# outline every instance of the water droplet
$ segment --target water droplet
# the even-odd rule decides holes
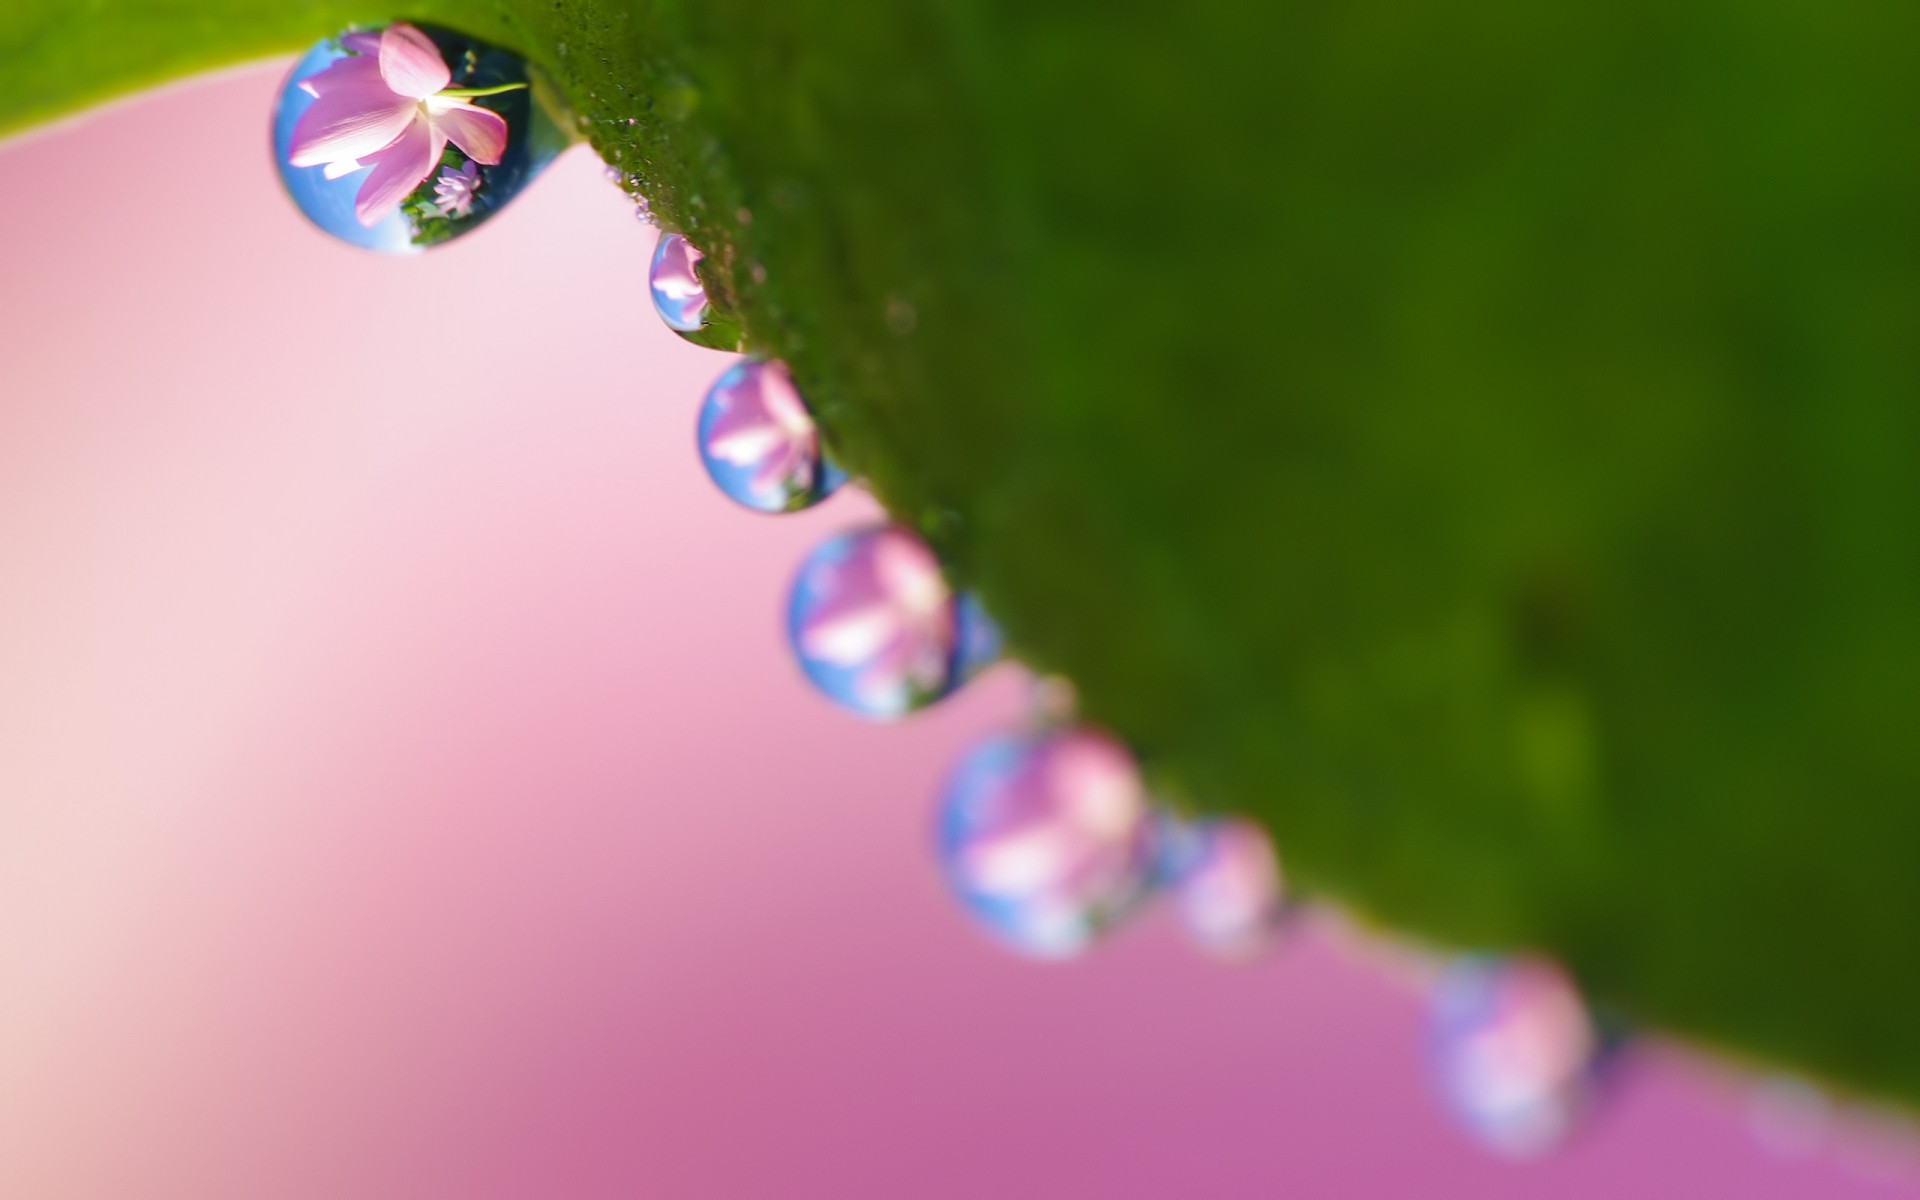
[[[954,675],[959,682],[968,681],[1001,659],[1004,649],[1004,635],[975,593],[968,591],[959,594],[956,600],[956,643]]]
[[[536,96],[524,60],[510,52],[437,27],[396,23],[378,31],[353,31],[317,43],[295,66],[282,86],[272,120],[273,153],[283,185],[302,213],[324,232],[357,246],[386,253],[406,254],[451,239],[481,224],[513,199],[567,145],[567,138]]]
[[[1078,719],[1078,698],[1076,686],[1064,676],[1047,674],[1034,676],[1030,685],[1029,706],[1030,718],[1037,726],[1050,727],[1072,724]]]
[[[1434,1079],[1443,1100],[1461,1123],[1491,1149],[1514,1157],[1543,1153],[1566,1138],[1591,1101],[1607,1046],[1577,988],[1558,966],[1545,961],[1467,957],[1450,964],[1437,983],[1431,1001],[1428,1036]]]
[[[1125,747],[1101,731],[1078,727],[1038,733],[994,735],[970,750],[949,775],[942,793],[936,828],[937,852],[948,885],[969,913],[1006,944],[1037,957],[1073,956],[1135,908],[1152,884],[1153,814],[1133,758]]]
[[[698,421],[698,447],[709,475],[724,494],[747,508],[772,513],[794,511],[818,503],[845,481],[845,476],[823,459],[817,425],[782,363],[748,359],[731,366],[707,392]]]
[[[662,320],[673,330],[683,333],[697,332],[703,325],[708,306],[708,295],[696,269],[705,256],[679,233],[664,233],[658,241],[651,265],[649,280],[654,305]]]
[[[610,163],[603,166],[603,175],[607,181],[619,185],[624,184],[625,174],[619,166]]]
[[[650,225],[654,224],[654,215],[649,201],[643,196],[635,197],[635,216],[637,220],[644,224]]]
[[[957,631],[954,598],[931,549],[914,533],[899,525],[882,525],[839,535],[818,546],[805,560],[793,585],[788,612],[789,640],[807,677],[825,696],[861,715],[878,719],[895,718],[933,703],[952,690]]]
[[[888,297],[885,309],[885,320],[890,331],[896,336],[904,337],[912,333],[917,326],[918,320],[917,308],[903,295],[895,293]]]
[[[1202,947],[1225,958],[1250,959],[1271,947],[1285,911],[1281,870],[1270,838],[1262,827],[1244,818],[1189,818],[1165,813],[1158,826],[1156,871],[1189,935]]]
[[[1832,1101],[1826,1094],[1802,1080],[1776,1076],[1756,1083],[1748,1098],[1747,1111],[1749,1128],[1765,1148],[1781,1157],[1796,1158],[1807,1157],[1821,1150],[1830,1139],[1834,1117]]]

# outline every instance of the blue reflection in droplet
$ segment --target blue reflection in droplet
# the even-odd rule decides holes
[[[782,363],[747,359],[732,365],[708,391],[699,416],[697,442],[708,475],[725,495],[746,507],[771,514],[807,508],[828,496],[846,477],[825,462],[816,423]]]
[[[931,549],[912,531],[897,525],[883,525],[839,535],[818,546],[804,561],[794,582],[788,606],[789,643],[809,681],[828,698],[861,715],[877,719],[896,718],[935,702],[951,690],[957,631],[954,598]]]
[[[971,749],[952,770],[943,788],[936,826],[936,847],[943,873],[956,899],[996,938],[1024,953],[1051,958],[1073,956],[1134,909],[1152,884],[1153,815],[1131,753],[1102,731],[1080,727],[1035,733],[992,736]]]
[[[705,324],[709,301],[707,291],[697,272],[697,267],[705,255],[678,233],[663,233],[657,242],[649,273],[650,290],[656,311],[669,328],[682,333],[698,332]]]
[[[1467,957],[1451,962],[1434,987],[1429,1020],[1429,1050],[1436,1088],[1452,1114],[1481,1141],[1500,1153],[1516,1156],[1539,1155],[1565,1139],[1590,1103],[1608,1046],[1576,986],[1557,966],[1544,960]]]
[[[956,680],[964,683],[999,661],[1004,652],[1004,636],[998,624],[989,614],[976,594],[971,591],[962,591],[956,598],[956,619],[957,627],[955,661],[953,673]]]
[[[458,236],[483,223],[520,193],[567,144],[567,137],[534,94],[524,59],[505,50],[437,27],[396,24],[381,31],[350,32],[315,44],[297,63],[282,86],[272,120],[273,153],[280,180],[300,211],[321,230],[353,245],[383,253],[408,254]],[[331,158],[313,165],[293,166],[296,152],[323,153],[314,135],[326,131],[316,121],[299,137],[301,120],[321,102],[325,92],[328,113],[341,117],[387,105],[397,113],[410,112],[390,143],[350,158]],[[379,48],[387,35],[410,34],[410,43],[447,81],[445,88],[419,103],[388,86]],[[373,211],[357,211],[385,189],[392,194]],[[498,162],[488,163],[468,153],[462,145]],[[394,181],[395,189],[378,188],[386,180]]]

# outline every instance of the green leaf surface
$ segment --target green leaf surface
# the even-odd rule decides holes
[[[1395,926],[1450,944],[1551,949],[1604,1001],[1653,1026],[1905,1101],[1920,1098],[1920,733],[1920,69],[1920,6],[1897,1],[1663,0],[1082,3],[1040,0],[423,0],[397,12],[340,0],[11,0],[0,12],[0,127],[23,127],[140,85],[303,45],[352,21],[435,20],[525,51],[555,79],[603,156],[639,174],[664,222],[691,235],[750,345],[790,360],[841,459],[980,588],[1023,658],[1076,680],[1087,712],[1134,743],[1162,788],[1197,805],[1254,811],[1273,827],[1294,881]]]

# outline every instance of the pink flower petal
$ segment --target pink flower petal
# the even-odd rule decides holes
[[[377,59],[350,56],[336,60],[320,71],[299,82],[301,89],[316,97],[331,92],[375,87],[390,92],[380,74]]]
[[[354,54],[378,58],[380,47],[380,34],[368,31],[358,31],[345,34],[340,38],[343,48]]]
[[[387,84],[393,91],[417,100],[426,98],[446,88],[451,81],[451,73],[438,49],[426,35],[410,25],[397,22],[386,29],[380,40],[379,65]]]
[[[412,122],[392,145],[372,158],[372,169],[356,196],[355,214],[363,226],[372,227],[391,212],[429,176],[444,149],[445,139],[434,132],[425,119]]]
[[[429,119],[437,131],[449,139],[472,159],[487,165],[498,165],[505,150],[508,136],[508,124],[500,115],[484,108],[462,102],[439,99],[428,102]]]
[[[344,84],[336,88],[330,84],[296,122],[289,148],[289,163],[301,167],[348,159],[364,159],[393,142],[417,117],[417,103],[393,92],[376,79],[373,83]]]

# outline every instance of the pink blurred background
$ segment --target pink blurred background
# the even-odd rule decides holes
[[[863,725],[808,694],[781,645],[778,616],[790,568],[812,542],[872,511],[853,494],[793,519],[748,515],[710,489],[690,445],[697,398],[727,360],[678,341],[649,312],[643,280],[652,236],[578,149],[490,227],[424,259],[390,262],[339,247],[308,229],[279,193],[264,144],[277,67],[172,91],[0,150],[0,1197],[1218,1197],[1293,1196],[1832,1197],[1920,1195],[1907,1154],[1867,1123],[1756,1125],[1743,1080],[1672,1051],[1653,1050],[1588,1135],[1548,1162],[1508,1165],[1467,1144],[1429,1100],[1419,1068],[1419,997],[1318,930],[1250,969],[1200,959],[1157,914],[1082,963],[1048,967],[1010,958],[976,934],[942,896],[929,860],[929,800],[945,764],[973,735],[1019,718],[1024,683],[1004,667],[943,708],[902,726]]]

